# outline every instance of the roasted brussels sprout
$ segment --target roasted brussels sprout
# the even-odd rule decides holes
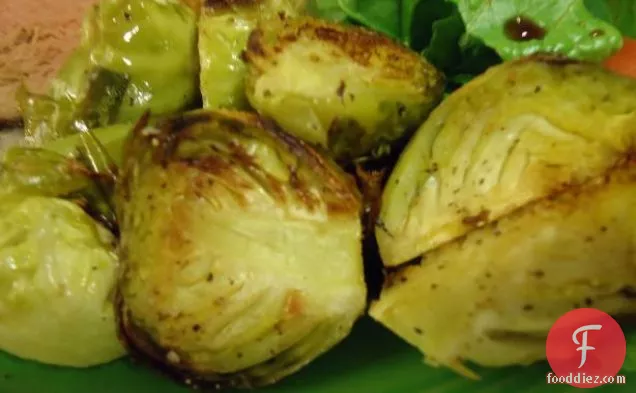
[[[283,19],[262,24],[251,34],[245,56],[248,67],[246,90],[251,105],[260,113],[275,120],[284,130],[309,142],[328,148],[336,159],[346,160],[372,154],[378,155],[412,128],[419,126],[443,94],[444,76],[422,57],[386,37],[359,27],[339,25],[309,18]]]
[[[392,269],[379,300],[371,306],[370,315],[426,354],[428,362],[448,366],[467,375],[474,375],[462,364],[465,360],[488,366],[528,364],[545,358],[545,339],[552,324],[562,315],[574,308],[593,306],[616,316],[633,315],[636,311],[633,295],[636,284],[636,265],[632,251],[635,246],[636,225],[631,216],[636,190],[633,145],[636,138],[636,81],[614,75],[595,65],[556,58],[534,57],[496,66],[450,96],[430,116],[400,158],[384,193],[377,235],[384,264]]]
[[[121,334],[131,351],[191,384],[249,387],[270,384],[298,370],[347,336],[355,320],[364,312],[366,296],[361,249],[360,197],[352,180],[333,163],[322,157],[304,143],[278,130],[253,114],[222,111],[197,111],[162,122],[155,127],[138,126],[126,147],[120,187],[117,192],[117,208],[121,231],[121,254],[123,269],[119,287],[118,304]]]
[[[565,60],[533,57],[495,67],[447,98],[435,111],[416,134],[402,155],[388,182],[383,198],[377,235],[383,260],[387,266],[399,265],[466,233],[476,227],[505,215],[528,203],[552,194],[570,185],[580,184],[602,173],[625,158],[636,135],[636,128],[631,127],[636,111],[632,102],[636,81],[619,77],[591,64],[569,62]]]
[[[304,11],[306,0],[265,0],[243,1],[211,0],[204,3],[199,23],[199,39],[198,43],[201,68],[200,82],[204,108],[225,108],[246,109],[250,107],[245,96],[245,65],[242,59],[242,53],[246,48],[248,37],[259,21],[268,21],[281,15],[292,17]]]
[[[192,106],[198,98],[197,80],[198,72],[196,13],[180,0],[101,0],[87,16],[83,25],[81,43],[51,83],[49,91],[44,95],[33,94],[23,89],[19,93],[19,103],[25,122],[25,134],[32,143],[40,144],[63,136],[117,123],[137,120],[147,109],[156,114],[171,114]]]
[[[62,366],[85,367],[106,363],[124,355],[124,349],[118,341],[111,294],[116,282],[117,257],[114,251],[114,239],[110,232],[95,222],[78,205],[56,198],[0,192],[0,349],[26,359]]]

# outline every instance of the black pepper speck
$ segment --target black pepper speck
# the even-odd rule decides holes
[[[545,272],[542,270],[536,270],[531,272],[531,275],[539,279],[544,277],[545,276]]]

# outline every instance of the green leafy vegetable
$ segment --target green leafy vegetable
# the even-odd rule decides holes
[[[409,0],[396,1],[384,0],[367,1],[345,0],[315,0],[309,4],[311,12],[318,17],[345,23],[360,24],[370,29],[379,31],[399,40],[408,47],[419,52],[446,74],[451,90],[482,73],[488,68],[503,61],[539,52],[551,52],[583,60],[602,61],[622,47],[622,35],[636,37],[636,2],[629,0]],[[534,35],[524,26],[528,21],[535,25]]]
[[[482,40],[487,45],[495,49],[503,59],[508,60],[540,52],[558,53],[576,59],[599,61],[604,60],[622,47],[622,35],[614,26],[594,16],[585,6],[583,0],[562,0],[556,1],[534,0],[491,0],[487,1],[463,0],[450,0],[457,4],[466,26],[467,33]]]
[[[336,22],[346,22],[348,18],[347,12],[344,12],[339,3],[339,0],[312,0],[308,1],[307,8],[308,13],[312,15],[320,17],[324,19]]]
[[[621,31],[623,35],[633,38],[636,38],[636,2],[633,0],[585,0],[585,6],[596,16],[612,24]]]
[[[449,84],[449,88],[453,89],[467,82],[490,67],[501,62],[501,58],[493,50],[486,46],[478,39],[466,34],[464,23],[456,6],[446,2],[448,7],[444,7],[446,16],[433,22],[430,32],[430,36],[420,36],[427,41],[427,45],[421,53],[433,64],[446,73]]]
[[[460,15],[456,12],[456,6],[444,0],[402,0],[401,24],[402,26],[402,40],[408,46],[417,51],[421,51],[427,47],[431,42],[435,27],[435,22],[447,18],[452,14]],[[460,37],[456,37],[447,42],[453,45]]]
[[[419,52],[446,75],[451,89],[481,73],[490,66],[498,63],[502,60],[493,50],[485,46],[480,40],[466,35],[464,22],[455,4],[445,0],[411,0],[393,1],[381,0],[377,1],[333,0],[320,1],[314,0],[309,7],[310,13],[321,18],[338,22],[361,25],[367,28],[381,32],[401,42],[413,50]]]
[[[401,2],[394,0],[377,0],[371,1],[349,0],[337,0],[340,7],[349,18],[358,23],[396,39],[402,39],[401,14]]]

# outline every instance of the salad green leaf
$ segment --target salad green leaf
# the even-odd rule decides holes
[[[313,0],[308,2],[307,7],[307,11],[312,15],[317,16],[330,21],[337,22],[346,22],[348,18],[347,14],[341,7],[338,0]]]
[[[557,0],[553,1],[533,0],[450,0],[457,4],[466,26],[467,33],[482,40],[487,45],[495,49],[504,60],[512,59],[540,52],[558,53],[576,59],[596,61],[603,60],[622,48],[622,36],[619,30],[610,24],[596,17],[585,7],[584,0]]]
[[[402,0],[401,20],[402,30],[402,40],[408,46],[417,51],[421,51],[427,47],[431,42],[433,36],[436,22],[446,19],[451,15],[460,15],[456,12],[456,6],[444,0]],[[459,37],[454,37],[446,43],[454,44]]]
[[[632,0],[585,0],[585,5],[594,15],[618,28],[622,34],[631,38],[636,38],[636,1]]]
[[[394,0],[375,0],[371,1],[359,0],[338,0],[339,6],[349,18],[356,22],[369,28],[385,34],[398,40],[402,38],[401,15],[401,2]]]
[[[484,45],[482,41],[472,36],[467,35],[463,21],[456,6],[452,5],[446,9],[447,15],[433,22],[428,43],[422,53],[430,62],[443,71],[447,75],[448,87],[452,90],[470,80],[492,66],[501,62],[501,59],[494,50]]]

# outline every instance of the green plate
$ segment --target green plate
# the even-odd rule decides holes
[[[447,371],[429,367],[423,364],[420,354],[374,322],[365,319],[360,321],[349,338],[335,349],[315,361],[301,372],[270,388],[260,389],[254,393],[466,393],[476,393],[573,392],[581,390],[563,385],[546,385],[546,376],[550,368],[544,364],[526,368],[512,368],[492,370],[478,370],[484,378],[478,382],[468,381]],[[0,353],[0,393],[187,393],[191,391],[143,367],[131,364],[127,359],[94,369],[80,370],[52,367],[25,361]],[[626,375],[627,385],[607,385],[596,389],[602,392],[630,392],[635,390],[630,385],[631,380],[636,381],[636,373]]]

